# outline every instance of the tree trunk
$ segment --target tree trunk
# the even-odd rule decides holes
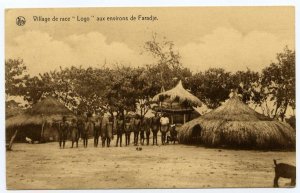
[[[45,123],[44,120],[42,126],[41,131],[40,142],[44,142],[44,129]]]
[[[281,120],[282,121],[284,121],[284,118],[287,110],[288,104],[288,100],[285,100],[285,102],[284,111],[280,114]]]
[[[8,151],[11,151],[12,149],[13,142],[17,134],[18,130],[17,128],[14,134],[11,138],[11,139],[7,148]]]
[[[273,118],[276,118],[278,109],[279,109],[279,106],[277,102],[275,112]]]

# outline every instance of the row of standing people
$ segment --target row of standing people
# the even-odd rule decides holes
[[[73,149],[74,145],[75,144],[77,148],[80,137],[83,141],[83,145],[85,148],[88,146],[88,142],[89,136],[90,131],[94,131],[94,136],[98,136],[96,141],[95,137],[94,143],[98,144],[99,138],[99,136],[101,136],[103,144],[107,143],[107,146],[111,145],[110,144],[110,140],[112,139],[113,121],[108,117],[110,116],[104,116],[100,118],[96,118],[98,119],[96,121],[92,121],[91,116],[88,115],[85,119],[85,117],[80,116],[76,119],[72,119],[71,123],[68,122],[65,117],[62,118],[62,122],[58,124],[58,137],[59,145],[60,149],[65,147],[65,143],[68,137],[68,135],[71,136],[72,146],[71,146]],[[99,120],[101,120],[100,125],[99,124]]]
[[[99,142],[99,136],[101,139],[103,148],[106,145],[108,148],[113,137],[113,131],[115,127],[117,137],[116,146],[122,146],[122,137],[125,133],[125,144],[127,147],[130,143],[131,132],[135,133],[134,134],[134,142],[133,142],[135,146],[139,144],[139,137],[140,139],[140,145],[145,145],[143,144],[150,145],[150,135],[152,131],[152,145],[157,145],[157,135],[160,130],[161,134],[161,141],[162,145],[165,145],[167,139],[166,134],[169,130],[170,127],[169,120],[165,115],[160,117],[157,113],[153,118],[148,118],[140,119],[138,115],[132,118],[126,117],[125,119],[122,117],[113,117],[106,114],[103,116],[98,116],[94,122],[89,115],[86,119],[80,117],[77,119],[72,119],[72,122],[69,124],[64,116],[63,119],[59,126],[59,144],[60,148],[64,148],[68,133],[71,135],[72,145],[72,149],[75,143],[78,148],[78,141],[80,137],[83,141],[84,147],[87,147],[88,143],[89,131],[93,131],[94,139],[94,146],[97,147]],[[175,127],[170,133],[174,135]]]

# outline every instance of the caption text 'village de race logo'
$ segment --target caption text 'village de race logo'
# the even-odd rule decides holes
[[[26,21],[25,17],[21,16],[18,16],[16,19],[16,23],[18,26],[22,26],[25,25]]]

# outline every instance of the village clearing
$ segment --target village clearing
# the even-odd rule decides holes
[[[215,148],[207,148],[199,146],[192,146],[177,144],[171,144],[164,146],[142,146],[142,151],[137,151],[133,145],[126,147],[114,147],[115,140],[112,141],[112,147],[108,148],[93,148],[93,139],[89,139],[89,148],[84,149],[81,142],[78,149],[74,148],[70,149],[70,141],[67,142],[65,149],[59,149],[57,142],[38,144],[33,144],[15,143],[12,151],[7,152],[6,159],[7,189],[88,189],[133,188],[181,188],[248,187],[273,187],[274,167],[273,159],[281,159],[277,162],[283,162],[295,165],[295,152],[273,151],[235,150]],[[290,183],[290,179],[279,179],[279,187],[288,187]]]

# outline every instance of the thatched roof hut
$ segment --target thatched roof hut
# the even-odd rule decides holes
[[[50,122],[54,121],[58,121],[62,119],[62,116],[73,117],[74,117],[74,114],[61,103],[57,100],[54,98],[50,96],[46,98],[37,103],[31,108],[26,111],[25,112],[18,115],[10,118],[6,120],[6,128],[15,127],[31,124],[37,125],[41,125],[44,121]]]
[[[171,123],[173,123],[173,117],[177,115],[182,116],[183,114],[183,121],[185,124],[186,118],[186,114],[188,114],[189,118],[194,111],[193,106],[201,106],[202,102],[195,96],[193,95],[183,87],[182,83],[181,79],[176,86],[170,90],[164,91],[154,96],[152,100],[160,103],[160,105],[154,109],[157,111],[164,112],[165,112],[171,115]]]
[[[181,80],[180,80],[177,85],[173,88],[169,90],[162,92],[158,94],[153,97],[153,101],[157,101],[158,102],[163,101],[167,99],[170,102],[177,102],[181,104],[186,103],[191,106],[201,106],[202,103],[201,102],[197,97],[193,95],[183,87],[182,82]]]
[[[291,126],[286,123],[275,120],[258,113],[242,102],[238,96],[234,95],[220,107],[204,115],[185,124],[178,128],[179,140],[182,143],[199,143],[208,146],[226,146],[240,148],[251,148],[255,149],[274,148],[295,148],[295,131]]]
[[[20,136],[16,138],[22,141],[24,137],[20,133],[24,132],[27,135],[35,135],[31,137],[35,138],[35,140],[39,140],[44,134],[44,132],[48,132],[53,123],[58,122],[62,120],[62,116],[65,116],[70,119],[75,117],[73,113],[68,109],[64,105],[54,98],[49,96],[37,103],[31,108],[25,111],[25,112],[9,118],[6,121],[6,126],[7,136],[11,135],[12,130],[18,129],[23,130],[17,134]],[[42,130],[45,128],[47,131]]]

